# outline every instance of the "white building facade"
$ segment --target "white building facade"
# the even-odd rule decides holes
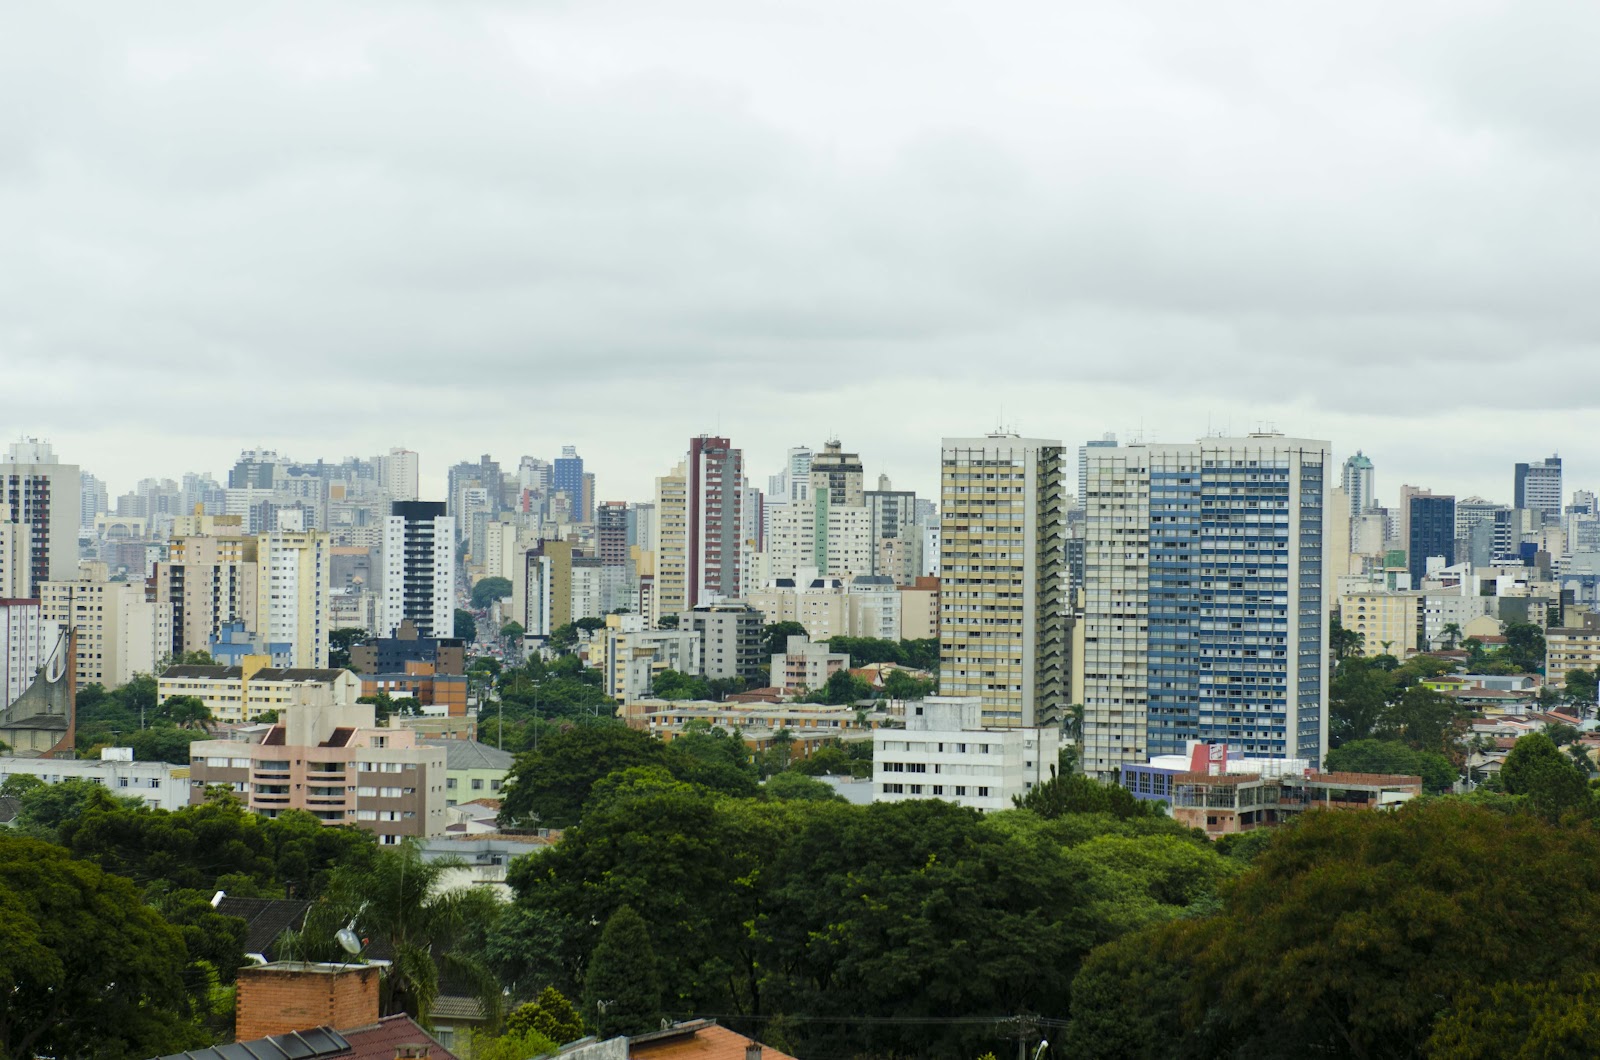
[[[394,502],[385,521],[382,551],[383,593],[382,636],[393,636],[403,620],[412,619],[422,637],[452,637],[455,602],[456,533],[455,520],[445,513],[444,502]]]
[[[975,697],[930,697],[907,704],[905,729],[878,729],[874,731],[873,800],[879,802],[942,799],[984,811],[1010,809],[1013,799],[1052,777],[1061,751],[1059,729],[1052,727],[984,727],[982,702]]]

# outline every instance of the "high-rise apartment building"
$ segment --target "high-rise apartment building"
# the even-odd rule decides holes
[[[1413,588],[1419,588],[1427,569],[1427,559],[1435,557],[1443,558],[1445,567],[1455,563],[1456,543],[1456,502],[1453,496],[1435,495],[1428,491],[1417,491],[1408,498],[1408,567]]]
[[[631,547],[636,546],[643,550],[653,550],[655,542],[655,528],[656,508],[653,502],[629,503],[626,516],[627,544]]]
[[[95,528],[97,516],[109,513],[109,500],[108,489],[105,483],[92,474],[85,471],[80,473],[80,529],[91,530]]]
[[[1375,486],[1375,469],[1371,460],[1359,450],[1343,463],[1341,486],[1348,498],[1350,516],[1354,518],[1377,506]]]
[[[552,492],[567,495],[574,521],[591,522],[594,514],[585,506],[584,473],[584,461],[578,454],[575,446],[563,446],[562,454],[553,461]]]
[[[685,578],[687,602],[690,607],[739,598],[741,591],[744,476],[742,451],[732,447],[728,438],[701,435],[690,440],[687,461],[687,562]]]
[[[528,636],[538,638],[547,637],[576,618],[573,605],[574,573],[574,552],[571,542],[552,540],[542,542],[522,554],[513,582],[512,614],[523,626]]]
[[[46,625],[39,600],[33,599],[0,599],[0,711],[11,705],[32,683],[59,636],[59,627]]]
[[[1080,508],[1085,504],[1085,492],[1087,488],[1087,474],[1089,455],[1091,450],[1099,448],[1113,448],[1117,446],[1116,433],[1107,432],[1099,439],[1091,440],[1079,447],[1078,456],[1078,464],[1077,503]]]
[[[390,449],[387,455],[381,458],[382,484],[384,491],[391,500],[414,501],[418,499],[419,485],[419,454],[408,449],[395,447]]]
[[[477,463],[464,462],[451,467],[447,473],[447,498],[448,512],[455,520],[454,532],[465,535],[470,528],[466,517],[473,500],[487,505],[487,513],[492,516],[500,511],[504,482],[499,465],[489,454],[483,454]],[[473,489],[483,490],[481,494],[471,495]]]
[[[18,553],[27,552],[26,582],[14,572],[13,579],[17,582],[9,596],[36,598],[43,581],[73,579],[77,572],[82,484],[80,467],[59,463],[50,443],[30,439],[10,445],[5,462],[0,464],[0,521],[14,524],[25,539],[12,543]]]
[[[390,515],[385,522],[382,548],[383,596],[379,636],[394,636],[402,621],[411,619],[421,637],[446,637],[452,634],[455,602],[456,527],[443,502],[392,502]]]
[[[809,474],[811,499],[809,505],[813,515],[812,528],[813,536],[812,553],[820,574],[868,573],[870,559],[866,569],[848,571],[834,561],[833,556],[839,546],[830,547],[830,524],[837,525],[840,520],[832,514],[838,509],[861,509],[864,505],[864,469],[858,454],[843,451],[841,441],[828,440],[821,451],[812,455]]]
[[[792,447],[787,452],[784,470],[777,475],[769,476],[767,495],[770,502],[779,504],[809,500],[810,490],[810,473],[813,453],[810,447]]]
[[[1320,759],[1327,748],[1324,529],[1329,443],[1260,432],[1244,438],[1208,438],[1192,444],[1133,444],[1090,452],[1086,503],[1082,655],[1073,661],[1081,675],[1084,708],[1083,768],[1092,775],[1109,778],[1124,764],[1147,762],[1150,755],[1182,753],[1188,740],[1216,741],[1252,754]]]
[[[37,598],[32,589],[32,570],[30,548],[31,534],[28,526],[0,520],[0,598],[19,599]]]
[[[602,563],[610,565],[624,565],[629,559],[628,528],[628,504],[621,500],[602,503],[597,509],[596,522],[596,554]]]
[[[922,571],[922,538],[917,519],[917,498],[913,492],[893,490],[887,476],[880,476],[877,490],[867,491],[863,496],[870,518],[871,574],[890,577],[896,585],[909,585]]]
[[[41,613],[47,626],[76,629],[75,678],[80,689],[94,682],[109,688],[121,687],[139,673],[154,673],[157,661],[167,654],[173,638],[170,627],[170,613],[162,604],[147,600],[144,583],[77,579],[61,582],[49,581],[40,586]]]
[[[330,599],[329,593],[331,545],[329,535],[318,530],[270,532],[257,538],[257,614],[251,628],[262,641],[291,644],[290,669],[324,669],[328,666]]]
[[[1031,727],[1064,709],[1068,690],[1067,641],[1062,604],[1065,588],[1065,529],[1063,448],[1060,442],[1000,433],[978,438],[945,438],[941,450],[940,694],[981,699],[985,725]]]
[[[277,452],[263,449],[244,451],[229,473],[227,485],[229,489],[262,489],[269,490],[273,487],[276,467],[284,462]]]
[[[243,533],[239,516],[201,517],[187,517],[186,522],[196,522],[211,532],[175,536],[169,544],[168,560],[158,565],[156,579],[157,602],[167,615],[171,654],[195,651],[209,651],[227,625],[238,622],[252,628],[258,619],[258,538]]]
[[[670,474],[656,478],[655,565],[652,623],[657,625],[662,616],[679,614],[690,606],[688,583],[689,519],[689,479],[686,463],[681,460]]]
[[[1470,540],[1476,527],[1486,524],[1492,526],[1497,512],[1504,510],[1506,506],[1477,496],[1472,496],[1457,501],[1455,507],[1455,524],[1454,535],[1457,542],[1465,542]],[[1458,554],[1458,561],[1464,557]]]
[[[1557,521],[1561,515],[1563,494],[1562,481],[1562,461],[1557,454],[1542,460],[1528,463],[1516,463],[1514,469],[1514,508],[1540,511],[1547,521]]]

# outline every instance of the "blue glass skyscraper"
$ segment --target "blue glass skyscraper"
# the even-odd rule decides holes
[[[1224,742],[1239,751],[1260,756],[1320,758],[1326,750],[1326,593],[1322,538],[1329,443],[1258,434],[1238,439],[1207,439],[1192,445],[1129,445],[1088,451],[1084,573],[1085,605],[1083,650],[1075,668],[1081,676],[1085,719],[1085,769],[1109,777],[1121,764],[1184,751],[1189,740]]]

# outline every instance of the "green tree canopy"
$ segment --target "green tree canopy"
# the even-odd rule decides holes
[[[476,639],[477,627],[476,619],[472,612],[468,610],[458,608],[454,610],[452,636],[470,644]]]
[[[364,642],[368,636],[367,630],[358,627],[341,627],[329,631],[329,667],[334,668],[351,668],[350,650],[353,645]]]
[[[1089,948],[1128,928],[1205,910],[1217,883],[1239,869],[1202,838],[1162,817],[1119,820],[1102,813],[1050,820],[1017,809],[985,816],[940,800],[855,806],[842,801],[732,798],[674,778],[658,767],[612,774],[596,785],[581,819],[554,849],[511,866],[518,907],[538,914],[542,954],[564,970],[591,963],[601,927],[621,906],[631,906],[647,923],[660,975],[663,1015],[681,1018],[695,1013],[800,1014],[824,1018],[784,1028],[796,1055],[894,1055],[965,1060],[1004,1043],[992,1028],[951,1026],[938,1020],[953,1013],[1061,1012],[1073,971]],[[860,1016],[896,1019],[862,1023]]]
[[[588,965],[584,988],[584,1007],[601,1039],[621,1034],[639,1034],[655,1028],[661,1014],[662,994],[654,949],[646,922],[630,905],[623,905],[609,917]]]
[[[1600,1055],[1600,973],[1589,972],[1574,982],[1505,982],[1479,985],[1464,991],[1456,1000],[1451,1012],[1438,1021],[1427,1044],[1426,1055],[1433,1060],[1542,1060],[1546,1058]]]
[[[930,679],[922,679],[914,677],[905,670],[890,670],[885,677],[882,692],[888,698],[900,700],[922,699],[937,692],[937,681]]]
[[[513,586],[509,579],[497,576],[479,578],[473,585],[471,592],[471,602],[473,607],[480,610],[488,608],[494,601],[511,597],[513,593]]]
[[[802,623],[791,621],[782,621],[765,625],[762,630],[763,644],[763,654],[769,656],[781,654],[786,650],[788,637],[793,636],[810,636]]]
[[[1325,1055],[1397,1058],[1421,1055],[1441,1015],[1489,984],[1509,981],[1573,983],[1596,967],[1600,942],[1587,928],[1600,910],[1600,837],[1588,828],[1562,827],[1530,814],[1496,812],[1450,798],[1415,803],[1391,813],[1312,812],[1280,832],[1225,895],[1218,915],[1155,929],[1123,945],[1117,959],[1181,985],[1182,1005],[1174,1006],[1167,986],[1142,996],[1130,990],[1117,999],[1101,988],[1092,995],[1104,1006],[1093,1019],[1125,1030],[1144,1018],[1169,1042],[1174,1012],[1191,1044],[1177,1056],[1254,1056]],[[1141,948],[1152,955],[1149,965],[1136,961]]]
[[[829,705],[849,705],[872,698],[873,690],[870,684],[865,680],[856,676],[846,669],[841,669],[830,674],[824,687],[806,696],[804,701]]]
[[[203,730],[208,733],[215,723],[211,710],[198,696],[169,696],[158,708],[156,714],[157,718],[168,721],[179,728]]]
[[[575,823],[595,784],[612,773],[638,766],[662,762],[665,746],[653,736],[618,724],[573,727],[543,739],[538,750],[519,755],[510,771],[502,793],[501,819],[512,822],[535,819],[550,827],[565,827]]]
[[[1564,685],[1564,695],[1569,702],[1591,708],[1595,707],[1597,695],[1597,675],[1600,671],[1576,669],[1567,673]]]
[[[1346,743],[1329,751],[1324,761],[1327,771],[1384,774],[1413,775],[1422,777],[1426,791],[1438,794],[1450,791],[1458,778],[1457,770],[1441,752],[1418,751],[1399,741],[1366,739]]]
[[[233,797],[221,797],[175,811],[151,810],[110,797],[103,789],[91,784],[95,791],[52,806],[44,816],[24,798],[23,814],[33,821],[67,812],[53,827],[58,839],[74,856],[144,883],[160,882],[172,888],[214,892],[225,879],[247,880],[261,890],[306,898],[319,892],[335,864],[366,864],[375,849],[371,834],[352,827],[329,827],[305,811],[287,811],[272,819],[251,814]],[[64,782],[44,790],[53,795],[74,782]]]
[[[1340,616],[1334,613],[1329,619],[1329,645],[1333,652],[1335,659],[1341,661],[1359,655],[1362,651],[1364,638],[1361,633],[1343,627]]]
[[[858,668],[876,663],[892,663],[930,672],[938,672],[939,660],[937,638],[891,640],[875,638],[833,636],[827,641],[832,651],[850,655],[851,666]]]
[[[501,637],[508,640],[516,640],[522,638],[525,633],[525,628],[519,623],[515,621],[509,621],[502,626],[500,632]]]
[[[670,700],[699,700],[708,699],[710,695],[709,685],[705,678],[668,669],[656,675],[652,682],[652,694],[658,698]]]
[[[1536,624],[1524,622],[1513,622],[1505,625],[1506,651],[1510,659],[1522,672],[1543,673],[1546,659],[1546,643],[1543,630]]]
[[[546,986],[534,1001],[521,1005],[507,1016],[506,1029],[508,1033],[524,1033],[532,1031],[559,1045],[574,1041],[584,1035],[583,1023],[571,1002],[553,986]]]
[[[772,775],[764,784],[762,789],[767,797],[777,799],[796,799],[818,801],[843,800],[841,796],[829,785],[797,771],[789,770]]]
[[[1161,803],[1153,800],[1141,800],[1119,785],[1106,784],[1080,774],[1057,775],[1053,772],[1050,779],[1038,784],[1021,796],[1013,796],[1014,805],[1049,819],[1069,814],[1102,813],[1121,819],[1162,816]]]
[[[0,993],[0,1055],[10,1058],[56,1057],[146,1057],[203,1045],[206,1039],[193,1019],[193,1002],[183,980],[188,957],[180,932],[142,902],[132,884],[43,841],[0,833],[0,978],[8,987]]]
[[[1554,742],[1545,733],[1532,733],[1519,738],[1501,768],[1499,779],[1509,794],[1526,796],[1529,809],[1552,819],[1572,811],[1585,816],[1593,815],[1595,809],[1586,774],[1569,756],[1562,754]]]
[[[1349,741],[1369,739],[1380,722],[1395,684],[1388,673],[1366,658],[1352,657],[1341,661],[1330,683],[1329,698],[1329,719],[1330,741],[1334,747]]]

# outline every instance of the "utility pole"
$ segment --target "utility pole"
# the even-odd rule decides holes
[[[1012,1018],[1016,1026],[1017,1048],[1017,1060],[1028,1060],[1028,1045],[1037,1032],[1037,1025],[1033,1016],[1019,1015]]]

